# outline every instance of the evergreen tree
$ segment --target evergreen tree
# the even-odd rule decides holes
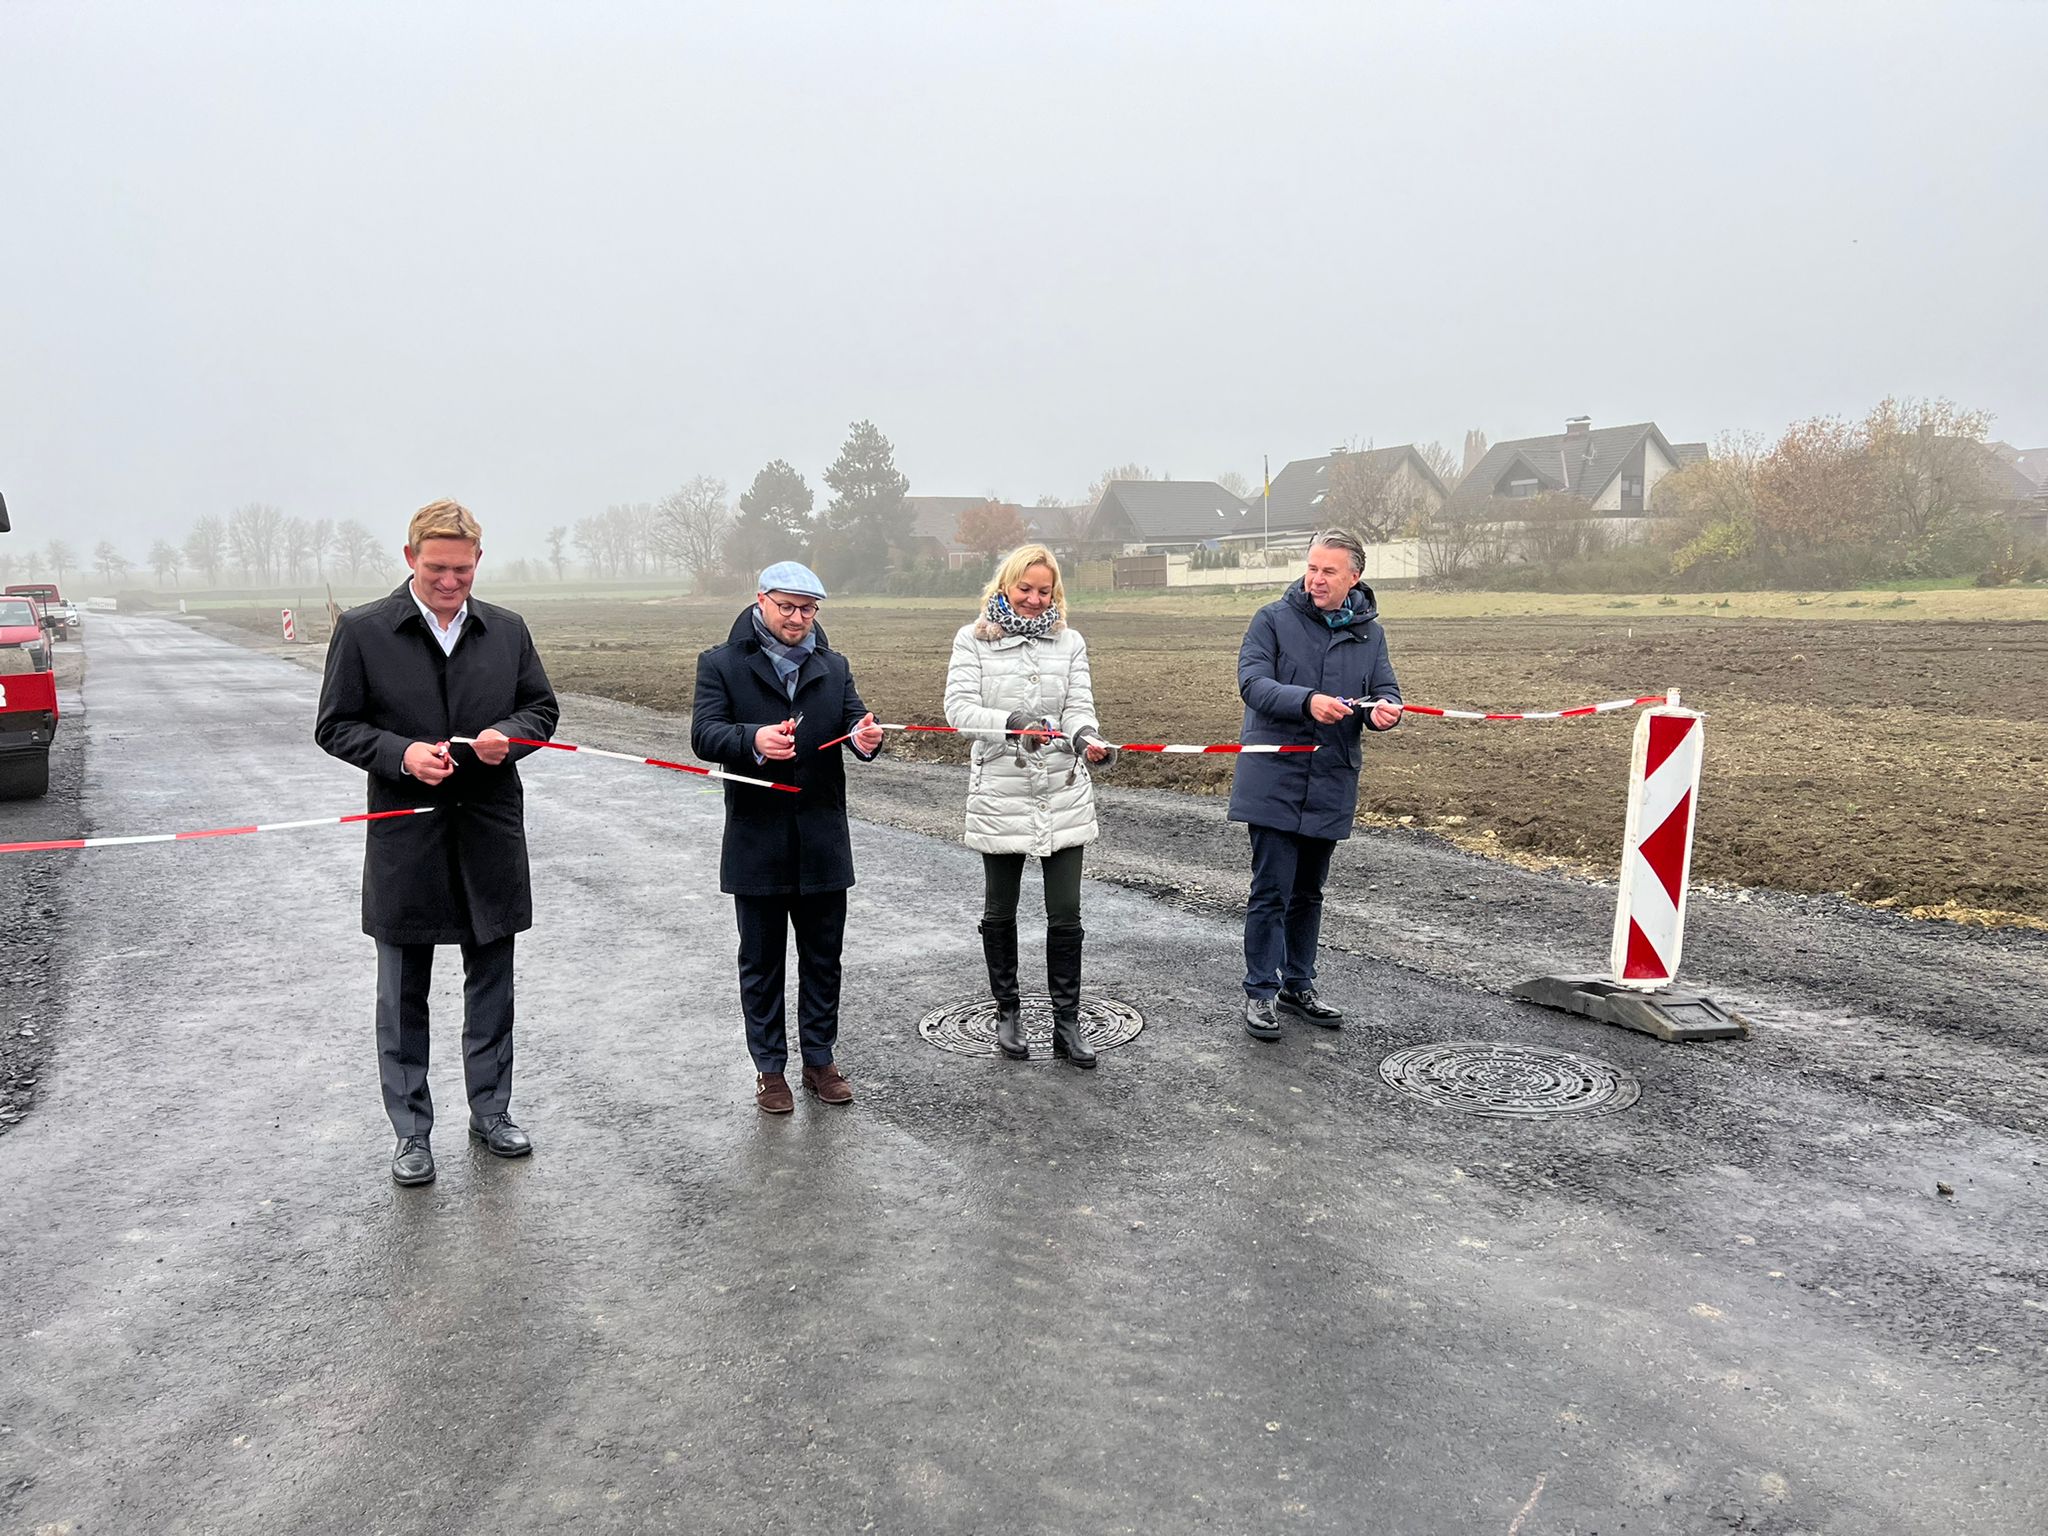
[[[879,581],[890,565],[892,548],[908,542],[913,517],[906,503],[908,480],[895,468],[892,444],[869,421],[854,423],[838,457],[824,476],[835,495],[826,509],[816,542],[820,556],[833,568],[826,576],[827,585],[870,586]]]
[[[750,579],[768,565],[784,559],[809,560],[814,530],[812,491],[800,473],[780,458],[763,467],[739,499],[739,514],[727,538],[727,566]]]

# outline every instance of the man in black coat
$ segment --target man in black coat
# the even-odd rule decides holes
[[[1314,986],[1325,880],[1337,841],[1350,837],[1358,798],[1362,727],[1390,731],[1402,717],[1401,699],[1371,588],[1362,582],[1363,546],[1348,532],[1330,531],[1315,536],[1301,580],[1255,614],[1240,649],[1239,690],[1245,702],[1243,742],[1315,747],[1313,752],[1246,754],[1238,758],[1228,818],[1249,824],[1253,866],[1245,929],[1244,1026],[1253,1039],[1280,1039],[1279,1009],[1328,1029],[1342,1026],[1343,1012],[1319,997]]]
[[[532,752],[509,739],[549,740],[557,724],[558,705],[524,622],[517,614],[469,596],[481,551],[481,527],[466,507],[442,500],[421,509],[410,522],[405,556],[413,576],[390,596],[343,613],[330,642],[314,738],[325,751],[366,771],[371,812],[423,807],[432,813],[368,822],[362,891],[363,929],[378,945],[376,1025],[384,1102],[398,1140],[391,1173],[401,1185],[432,1182],[428,996],[435,945],[458,944],[465,966],[464,1064],[472,1134],[499,1156],[525,1156],[532,1143],[509,1115],[513,1057],[513,936],[533,923],[518,758]]]
[[[696,756],[748,776],[796,786],[797,794],[726,781],[720,889],[735,898],[740,989],[749,1052],[757,1069],[756,1104],[766,1113],[790,1113],[794,1101],[786,1079],[785,960],[792,928],[798,951],[800,1049],[803,1084],[821,1103],[851,1103],[852,1088],[834,1063],[847,891],[854,883],[842,756],[835,739],[846,738],[862,761],[873,759],[884,733],[860,700],[845,659],[829,647],[816,615],[827,592],[816,575],[800,563],[784,560],[762,571],[755,602],[739,615],[725,644],[699,655],[690,740]]]

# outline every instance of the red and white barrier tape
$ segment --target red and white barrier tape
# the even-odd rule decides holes
[[[1508,712],[1476,712],[1402,703],[1400,707],[1407,713],[1452,719],[1483,721],[1522,721],[1573,718],[1668,703],[1667,695],[1651,695],[1628,699],[1611,701],[1554,711]],[[1356,708],[1369,709],[1380,703],[1393,703],[1397,701],[1359,698],[1342,701]]]
[[[730,772],[726,770],[639,756],[571,743],[520,738],[506,738],[517,745],[580,753],[711,778],[719,778],[794,794],[800,792],[797,786]],[[457,736],[449,738],[452,743],[475,744],[475,738]]]
[[[0,854],[35,851],[79,849],[202,840],[212,838],[376,821],[394,817],[428,814],[437,808],[427,806],[273,823],[154,834],[31,841],[0,844]]]
[[[1317,750],[1314,745],[1272,745],[1233,743],[1198,744],[1112,743],[1105,741],[1103,745],[1134,752],[1189,754],[1213,754],[1307,752]],[[993,735],[993,731],[963,732],[955,727],[906,724],[879,724],[883,731],[926,733]],[[1044,732],[1031,729],[1003,730],[1004,736],[1043,735],[1055,740],[1066,739],[1060,731]],[[817,750],[824,750],[849,739],[851,733],[822,744]]]

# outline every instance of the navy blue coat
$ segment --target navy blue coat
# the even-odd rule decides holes
[[[1346,627],[1330,629],[1298,579],[1282,598],[1261,608],[1253,617],[1240,650],[1239,691],[1246,704],[1241,738],[1245,743],[1316,744],[1314,753],[1248,754],[1238,757],[1228,819],[1317,838],[1342,841],[1351,835],[1358,797],[1362,729],[1370,728],[1369,711],[1358,710],[1334,726],[1315,722],[1307,709],[1310,695],[1396,700],[1401,698],[1371,589],[1361,582],[1346,600],[1360,615]]]
[[[362,930],[392,944],[487,943],[532,926],[532,904],[520,777],[514,763],[537,749],[515,746],[501,765],[486,765],[464,744],[450,748],[458,769],[435,787],[400,772],[404,751],[414,741],[433,743],[494,728],[511,737],[545,741],[554,736],[558,704],[521,616],[473,597],[452,654],[443,654],[408,590],[409,582],[389,596],[344,612],[330,639],[314,737],[328,753],[367,772],[370,812],[431,805],[434,814],[368,822],[362,885]]]
[[[725,645],[703,652],[698,659],[691,727],[691,747],[697,757],[743,775],[798,785],[799,795],[726,781],[720,888],[726,895],[791,896],[848,890],[855,882],[846,807],[844,762],[840,746],[820,752],[819,745],[850,732],[868,711],[855,689],[846,660],[829,646],[821,624],[816,629],[817,645],[798,670],[793,700],[755,634],[750,607],[739,614]],[[794,760],[757,762],[753,738],[762,726],[778,724],[800,710]]]

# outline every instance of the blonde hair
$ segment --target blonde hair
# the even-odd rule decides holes
[[[408,531],[408,548],[416,554],[425,540],[440,538],[465,540],[481,547],[481,525],[469,510],[454,499],[441,499],[420,508],[412,517]]]
[[[1004,594],[1021,579],[1025,572],[1034,565],[1044,565],[1051,571],[1053,580],[1053,602],[1064,615],[1066,607],[1062,578],[1058,562],[1051,549],[1042,544],[1027,544],[1011,552],[999,565],[982,594],[983,606],[999,592]]]

